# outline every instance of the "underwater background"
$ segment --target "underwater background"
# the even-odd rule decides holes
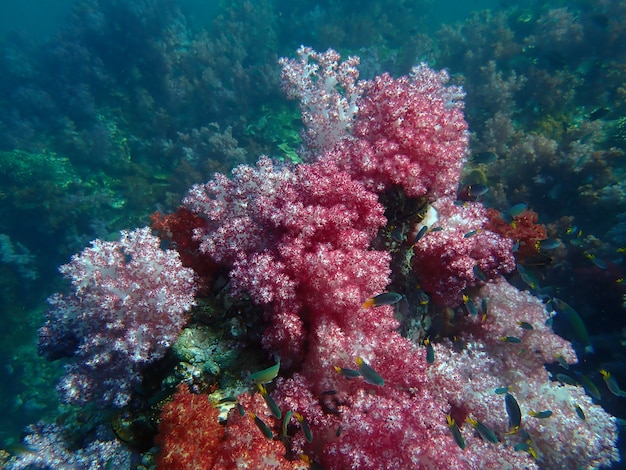
[[[466,90],[464,114],[469,126],[470,150],[459,189],[459,199],[483,202],[517,231],[516,262],[521,268],[505,276],[516,288],[530,291],[558,311],[557,298],[574,311],[553,316],[553,331],[572,342],[581,362],[568,368],[548,365],[554,381],[572,379],[617,420],[620,437],[616,445],[622,455],[626,402],[619,385],[626,387],[626,48],[626,0],[506,1],[365,0],[358,2],[327,0],[240,0],[205,2],[186,0],[122,0],[46,1],[0,2],[0,450],[0,462],[10,465],[32,449],[19,444],[27,426],[39,422],[54,423],[84,435],[103,423],[113,427],[117,437],[132,449],[134,466],[151,467],[157,418],[135,415],[126,422],[117,409],[63,403],[56,389],[69,358],[38,349],[38,337],[51,294],[69,290],[58,268],[95,239],[118,240],[120,230],[151,225],[162,232],[158,214],[174,213],[190,187],[242,164],[254,164],[261,154],[289,164],[301,162],[302,123],[298,106],[281,92],[279,57],[293,57],[301,44],[322,52],[332,47],[344,57],[360,55],[360,78],[371,79],[384,72],[398,78],[423,61],[435,70],[447,69],[451,83]],[[154,375],[186,378],[174,359]],[[241,356],[242,369],[254,370],[272,362]],[[203,385],[208,389],[221,381],[217,371]],[[173,392],[174,378],[169,389],[163,386],[155,403]],[[435,307],[425,308],[424,317],[442,315]],[[420,337],[436,336],[434,327]],[[626,468],[618,461],[610,468]]]

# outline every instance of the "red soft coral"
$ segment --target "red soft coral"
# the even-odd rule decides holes
[[[503,220],[499,211],[489,208],[486,213],[489,220],[485,229],[492,231],[512,240],[519,243],[519,247],[515,255],[517,261],[523,261],[538,255],[538,242],[547,238],[546,228],[541,224],[538,224],[538,214],[531,210],[526,210],[516,216],[511,224]]]
[[[181,384],[174,396],[172,401],[163,406],[159,424],[159,433],[155,439],[156,444],[160,446],[157,462],[158,469],[173,469],[177,470],[194,469],[208,469],[212,468],[218,447],[224,435],[224,430],[218,421],[218,410],[212,406],[206,395],[191,394],[186,384]]]

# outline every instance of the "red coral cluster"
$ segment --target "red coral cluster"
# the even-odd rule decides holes
[[[452,86],[444,86],[448,79],[447,72],[436,72],[422,64],[413,69],[410,77],[393,78],[384,74],[365,84],[364,97],[358,101],[359,109],[354,127],[354,140],[342,140],[333,156],[347,171],[371,190],[381,192],[393,186],[402,187],[408,197],[428,196],[432,200],[454,191],[458,185],[468,143],[467,125],[462,111],[464,94],[460,88]]]
[[[205,225],[204,219],[184,206],[180,206],[174,214],[164,214],[157,211],[150,216],[152,228],[157,231],[161,239],[172,242],[173,247],[179,254],[183,266],[192,268],[198,276],[198,291],[201,296],[209,290],[215,274],[219,266],[207,256],[202,254],[199,250],[200,241],[194,239],[194,231]]]
[[[415,245],[413,263],[415,271],[418,275],[422,286],[435,302],[453,307],[461,303],[463,289],[482,283],[486,279],[493,279],[503,272],[511,272],[516,266],[511,250],[513,242],[486,228],[487,214],[481,203],[466,203],[461,206],[455,204],[451,198],[441,198],[431,206],[437,211],[437,221],[432,223],[431,228],[438,228],[429,232]]]
[[[487,211],[488,222],[485,227],[487,229],[513,241],[515,243],[519,242],[519,246],[515,255],[517,262],[522,262],[538,255],[538,242],[547,238],[546,228],[541,224],[537,223],[539,214],[529,209],[514,217],[513,223],[508,223],[502,218],[502,214],[497,209],[489,208]]]
[[[159,469],[185,470],[190,469],[211,469],[216,456],[217,450],[224,435],[224,427],[218,423],[218,411],[209,401],[206,395],[191,394],[186,384],[181,384],[170,402],[164,405],[160,417],[159,432],[154,441],[160,448],[157,458],[157,464]]]

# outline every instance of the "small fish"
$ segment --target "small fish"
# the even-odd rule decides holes
[[[586,417],[584,412],[581,407],[577,404],[574,407],[578,417],[582,420],[586,420]]]
[[[487,278],[485,274],[479,266],[477,263],[473,268],[473,272],[475,277],[482,282],[487,282]]]
[[[594,351],[593,347],[592,347],[587,329],[580,315],[567,303],[557,298],[552,298],[550,301],[551,306],[561,315],[568,321],[577,337],[584,346],[587,353],[593,353]]]
[[[539,285],[538,279],[534,273],[520,264],[517,265],[517,270],[520,275],[522,279],[530,288],[534,290],[538,289]]]
[[[463,238],[470,238],[474,236],[475,235],[480,232],[480,229],[476,229],[466,233],[463,236]]]
[[[514,344],[521,343],[521,339],[517,337],[513,336],[502,336],[500,339],[500,341],[508,343],[512,343]]]
[[[278,374],[280,367],[280,361],[279,359],[275,365],[263,370],[254,373],[250,375],[250,379],[257,384],[265,384],[271,382]]]
[[[486,298],[482,298],[481,303],[481,309],[483,316],[486,316],[488,313],[488,305],[489,299],[485,297]]]
[[[240,416],[245,416],[245,411],[242,405],[237,401],[236,405],[238,412]]]
[[[334,366],[334,370],[348,379],[352,379],[361,376],[360,372],[357,370],[350,369],[337,366]]]
[[[484,152],[480,152],[472,154],[470,158],[469,157],[470,162],[477,164],[489,164],[497,161],[498,157],[496,153],[488,151]]]
[[[358,355],[355,360],[358,367],[358,370],[365,382],[369,383],[373,385],[382,386],[384,385],[384,379],[372,368]]]
[[[255,414],[252,411],[250,414],[251,419],[255,422],[256,425],[266,438],[271,439],[273,439],[273,433],[269,426]]]
[[[551,417],[553,413],[551,410],[544,410],[539,412],[535,411],[530,411],[529,414],[532,417],[539,419],[546,419]]]
[[[569,370],[569,365],[563,356],[559,354],[556,354],[555,357],[561,367],[567,370]]]
[[[608,268],[606,262],[602,259],[591,253],[587,252],[586,251],[585,255],[594,265],[600,269],[605,270]]]
[[[518,327],[519,325],[522,329],[530,331],[534,330],[534,329],[533,325],[527,322],[523,321],[518,321],[517,323]]]
[[[420,305],[428,305],[430,300],[429,296],[424,291],[420,290],[417,294],[418,302],[419,300]]]
[[[281,434],[282,438],[286,438],[288,433],[288,426],[292,417],[293,413],[293,411],[292,410],[288,410],[285,414],[281,429]]]
[[[453,419],[449,413],[446,417],[448,427],[452,435],[455,442],[461,450],[465,449],[466,445],[465,441],[458,426]]]
[[[294,415],[300,424],[300,426],[306,439],[310,444],[313,440],[312,432],[308,423],[306,419],[299,413],[295,412]]]
[[[424,344],[426,347],[426,353],[427,363],[429,364],[433,364],[435,360],[435,356],[434,349],[429,339],[427,338],[428,339],[424,340]]]
[[[340,426],[339,425],[335,433],[336,438],[337,437],[340,437],[342,432],[342,427]]]
[[[522,415],[521,410],[518,403],[514,397],[510,393],[506,393],[504,398],[505,400],[505,406],[509,421],[509,433],[511,434],[515,433],[519,429],[521,425]]]
[[[594,121],[598,119],[600,119],[606,116],[610,113],[610,109],[609,109],[605,107],[601,107],[596,109],[590,113],[590,121]]]
[[[546,239],[544,240],[538,241],[535,246],[538,251],[548,251],[553,250],[560,246],[561,242],[557,239]]]
[[[581,239],[575,238],[577,239],[572,239],[570,240],[570,244],[577,247],[581,247],[584,245],[584,241]]]
[[[478,309],[476,305],[472,299],[468,296],[464,294],[463,297],[464,304],[467,310],[470,315],[474,316],[478,315]]]
[[[388,293],[383,293],[370,298],[363,303],[362,307],[364,308],[377,307],[385,305],[391,305],[395,304],[400,301],[403,297],[403,295],[396,293],[390,292],[386,292]]]
[[[603,369],[599,371],[602,376],[605,383],[610,392],[614,395],[618,397],[622,397],[626,396],[626,393],[623,391],[621,389],[615,378],[606,370]]]
[[[282,413],[280,409],[276,403],[273,399],[269,394],[266,389],[262,384],[257,384],[258,388],[270,411],[277,419],[281,419]]]
[[[581,371],[576,371],[576,375],[578,379],[578,381],[589,395],[597,400],[601,400],[601,395],[599,390],[597,386],[587,377],[580,372]]]
[[[500,395],[508,393],[511,389],[511,387],[510,386],[507,386],[503,387],[499,387],[495,389],[494,388],[494,393]]]
[[[489,190],[487,186],[480,184],[476,184],[472,185],[467,185],[458,190],[457,199],[460,201],[468,202],[471,201],[477,201],[481,197],[485,195]]]
[[[520,215],[529,208],[528,207],[527,205],[523,203],[518,203],[510,208],[507,212],[512,218],[514,218]]]
[[[412,244],[413,245],[417,244],[427,232],[428,230],[428,226],[425,225],[421,227],[421,228],[418,232]]]
[[[576,380],[568,375],[560,373],[559,373],[555,375],[556,379],[562,383],[570,385],[576,385],[578,384]]]
[[[532,447],[531,442],[529,439],[528,441],[522,442],[519,443],[514,446],[514,450],[517,451],[524,451],[528,453],[530,455],[536,460],[538,457],[536,450]]]
[[[399,243],[403,241],[403,235],[402,228],[400,227],[392,227],[391,229],[390,236],[393,240]]]
[[[566,230],[566,234],[569,235],[575,234],[578,230],[578,227],[576,226],[571,226]]]
[[[218,401],[219,404],[228,403],[233,403],[237,401],[237,398],[232,396],[228,396],[223,398]]]
[[[465,420],[476,429],[482,438],[486,441],[494,443],[499,443],[498,439],[494,432],[486,426],[483,423],[468,416]]]

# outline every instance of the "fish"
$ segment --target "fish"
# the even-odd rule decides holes
[[[606,370],[602,369],[598,372],[600,372],[607,387],[612,394],[618,397],[626,397],[626,392],[622,391],[619,385],[614,377]]]
[[[359,373],[363,377],[364,381],[370,384],[379,386],[383,386],[385,382],[383,378],[372,368],[358,355],[355,360],[356,364],[357,364]]]
[[[505,401],[505,408],[508,416],[509,422],[509,433],[512,434],[516,432],[520,428],[522,419],[522,415],[521,410],[517,401],[510,393],[506,393],[504,397]]]
[[[457,196],[457,200],[467,202],[472,201],[476,201],[487,193],[490,189],[486,186],[481,184],[475,184],[471,185],[467,185],[463,187],[458,191]]]
[[[535,290],[539,288],[539,283],[537,278],[535,274],[531,271],[520,264],[517,265],[517,270],[521,278],[531,289]]]
[[[565,374],[559,373],[555,375],[556,379],[562,383],[570,385],[577,385],[578,383],[575,379]]]
[[[470,156],[469,161],[475,164],[489,164],[494,162],[498,160],[498,157],[496,153],[488,151],[482,152],[475,153]]]
[[[526,440],[528,441],[521,442],[515,445],[514,448],[515,451],[524,451],[531,455],[535,460],[539,457],[536,451],[532,446],[530,440]]]
[[[452,435],[455,442],[461,450],[465,449],[466,445],[465,441],[458,426],[453,419],[449,413],[446,417],[448,428]]]
[[[605,270],[609,267],[607,265],[606,263],[603,259],[598,257],[592,253],[586,252],[585,255],[594,265],[600,269]]]
[[[470,238],[472,237],[481,231],[480,229],[476,229],[466,233],[463,236],[463,238]]]
[[[510,386],[507,386],[503,387],[499,387],[495,389],[494,388],[494,393],[500,395],[508,393],[511,389],[511,387]]]
[[[554,413],[550,410],[545,410],[537,412],[538,411],[532,411],[532,409],[529,413],[529,416],[539,419],[545,419],[550,418],[553,414]]]
[[[559,247],[561,244],[560,240],[556,239],[544,239],[546,240],[541,240],[536,243],[535,248],[539,251],[548,251],[553,250]]]
[[[313,441],[313,437],[312,432],[308,423],[304,416],[299,413],[295,412],[294,411],[294,415],[300,424],[300,426],[302,430],[306,440],[310,443]]]
[[[274,416],[278,419],[282,419],[282,413],[280,409],[276,403],[273,399],[269,394],[266,389],[262,384],[257,384],[260,392],[268,407],[273,416]]]
[[[581,407],[577,404],[576,404],[574,408],[579,418],[584,421],[586,418],[585,414]]]
[[[255,414],[252,411],[250,414],[251,419],[254,421],[256,425],[266,438],[271,439],[273,439],[273,433],[269,426],[260,418]]]
[[[499,443],[498,439],[495,433],[481,422],[472,418],[468,416],[465,420],[476,429],[482,438],[486,441],[494,443]]]
[[[591,344],[589,335],[586,327],[580,315],[567,303],[559,299],[552,297],[549,302],[555,311],[566,319],[572,328],[575,334],[583,345],[586,353],[593,353],[594,349]]]
[[[424,344],[426,347],[426,353],[427,363],[429,364],[433,364],[435,360],[435,356],[434,349],[429,339],[427,338],[428,339],[424,340]]]
[[[349,380],[361,376],[360,372],[357,370],[347,368],[343,368],[338,366],[334,366],[334,370],[338,373],[342,375]]]
[[[512,343],[514,344],[521,343],[521,339],[517,337],[513,336],[502,336],[500,339],[500,341],[508,343]]]
[[[278,360],[276,364],[270,367],[254,373],[250,375],[250,379],[257,384],[264,384],[269,383],[277,377],[280,367],[280,360]]]
[[[377,307],[387,305],[392,305],[397,303],[403,298],[402,294],[391,292],[386,292],[388,293],[383,293],[370,298],[365,301],[362,306],[364,308]]]
[[[589,395],[597,400],[601,400],[601,395],[599,390],[597,386],[587,377],[580,372],[581,371],[576,371],[576,376],[578,377],[578,381]]]
[[[287,438],[288,430],[288,426],[293,414],[293,410],[288,410],[285,414],[281,429],[281,435],[283,439]]]
[[[567,370],[569,370],[569,365],[563,356],[559,354],[556,354],[555,357],[557,361],[561,367]]]
[[[422,290],[420,290],[417,294],[418,302],[419,300],[420,305],[428,305],[430,300],[430,299],[427,293]]]
[[[512,218],[514,218],[520,215],[525,211],[528,209],[528,208],[527,204],[522,203],[518,203],[513,206],[506,211],[508,215]]]
[[[478,315],[478,309],[476,305],[472,299],[468,296],[464,294],[463,297],[463,301],[465,306],[467,310],[470,315],[474,316]]]
[[[525,330],[530,331],[534,330],[534,329],[533,325],[527,322],[523,321],[520,321],[516,322],[518,326]]]
[[[417,244],[422,237],[426,234],[428,230],[428,226],[425,225],[421,227],[421,228],[416,235],[414,240],[412,244],[413,245]]]
[[[605,107],[600,107],[591,112],[589,117],[590,121],[594,121],[602,118],[608,115],[611,111],[611,110]]]
[[[485,274],[479,266],[477,263],[473,268],[473,272],[476,278],[482,282],[487,282],[487,278]]]

